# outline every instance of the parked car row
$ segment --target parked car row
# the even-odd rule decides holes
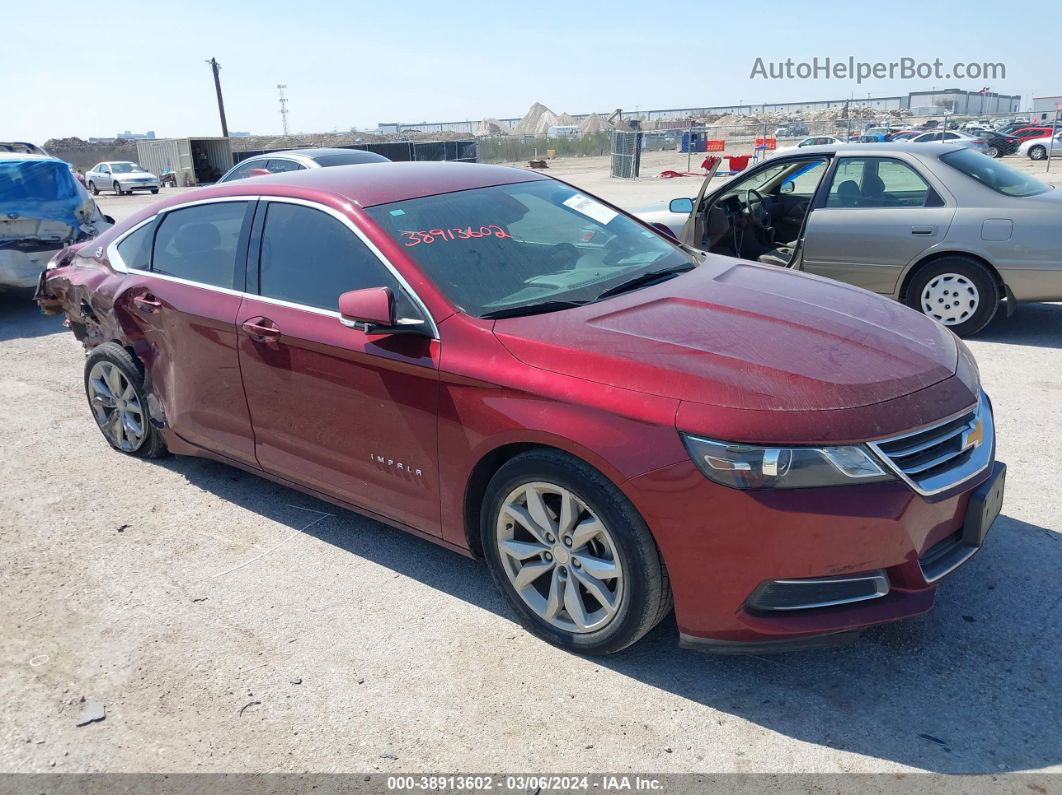
[[[1001,300],[1062,294],[1057,265],[1056,196],[1041,184],[960,145],[833,145],[800,148],[767,161],[711,194],[706,183],[670,233],[562,182],[528,170],[455,163],[384,163],[277,171],[168,198],[137,213],[92,241],[63,249],[42,273],[36,296],[44,311],[61,312],[89,351],[83,374],[89,410],[106,442],[121,453],[153,459],[168,452],[216,458],[351,508],[484,561],[499,589],[531,633],[580,653],[612,653],[638,640],[673,609],[684,645],[725,653],[775,651],[848,641],[863,627],[920,614],[931,607],[938,582],[980,550],[1002,504],[1006,469],[996,458],[993,410],[970,351],[948,328],[975,332]]]

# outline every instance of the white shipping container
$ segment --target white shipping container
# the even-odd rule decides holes
[[[213,182],[233,165],[230,140],[222,137],[205,138],[187,138],[142,140],[137,142],[138,161],[141,166],[159,176],[169,169],[177,173],[177,186],[188,187]]]

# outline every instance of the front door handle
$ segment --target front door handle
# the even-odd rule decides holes
[[[150,293],[144,293],[146,294],[134,296],[132,300],[137,309],[146,314],[151,314],[159,311],[162,307],[162,303],[154,296]]]
[[[281,332],[274,322],[264,317],[257,317],[248,320],[241,324],[242,329],[246,335],[256,342],[273,342],[277,340],[281,337]]]
[[[936,227],[916,226],[911,228],[911,234],[916,235],[928,236],[936,234]]]

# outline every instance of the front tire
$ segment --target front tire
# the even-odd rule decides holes
[[[602,475],[586,463],[559,451],[543,449],[522,453],[504,464],[490,481],[481,510],[481,537],[483,551],[494,581],[529,631],[552,644],[582,654],[610,654],[633,644],[657,624],[672,607],[668,575],[647,526],[629,501]]]
[[[988,146],[985,151],[986,155],[993,158],[998,158],[1002,156],[999,148],[995,146]]]
[[[114,191],[115,195],[119,196],[124,195],[119,182],[115,181],[112,186]]]
[[[1028,154],[1032,160],[1045,160],[1047,157],[1047,150],[1045,146],[1041,145],[1035,145],[1035,146],[1030,147]]]
[[[159,193],[159,188],[153,188],[149,191],[154,195]]]
[[[117,343],[109,342],[96,347],[87,358],[84,374],[84,384],[90,408],[101,432],[112,447],[126,454],[146,458],[160,458],[168,452],[160,430],[151,424],[142,366],[127,350]]]
[[[935,260],[915,273],[907,289],[906,304],[943,324],[960,337],[970,336],[982,330],[997,315],[1000,299],[1000,291],[994,276],[981,262],[964,256],[954,255]]]

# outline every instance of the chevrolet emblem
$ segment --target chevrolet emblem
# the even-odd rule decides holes
[[[978,447],[984,440],[984,427],[983,420],[978,419],[971,430],[965,433],[963,439],[963,450]]]

